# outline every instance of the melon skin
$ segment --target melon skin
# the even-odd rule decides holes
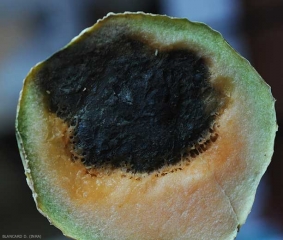
[[[37,75],[46,62],[40,63],[33,68],[25,79],[17,110],[16,131],[18,142],[28,184],[32,191],[38,210],[67,236],[77,239],[235,239],[238,229],[245,221],[252,207],[259,181],[269,165],[273,152],[274,140],[277,129],[274,102],[270,88],[248,62],[229,46],[219,33],[214,31],[204,24],[191,22],[186,19],[180,19],[164,16],[141,13],[126,13],[122,14],[110,14],[92,27],[85,30],[61,51],[87,38],[90,33],[104,27],[112,26],[129,28],[132,32],[147,36],[152,44],[158,47],[165,47],[181,43],[208,58],[213,84],[223,91],[231,100],[219,117],[218,138],[211,148],[201,154],[181,170],[158,177],[153,173],[138,180],[121,177],[121,172],[117,171],[108,176],[106,175],[96,178],[87,174],[82,163],[70,161],[66,144],[67,127],[64,122],[46,109],[46,93],[42,93],[36,82]]]

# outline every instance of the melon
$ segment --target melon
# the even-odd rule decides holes
[[[254,201],[257,187],[271,160],[275,135],[277,128],[274,103],[270,88],[245,58],[240,56],[220,35],[205,24],[166,16],[127,12],[122,14],[109,14],[91,27],[86,29],[62,49],[46,60],[33,67],[25,79],[17,110],[16,134],[28,184],[31,189],[38,210],[67,236],[76,239],[217,239],[234,239],[240,226],[244,224]]]

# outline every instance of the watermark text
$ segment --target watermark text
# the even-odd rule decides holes
[[[2,239],[41,239],[41,235],[25,234],[2,234]]]

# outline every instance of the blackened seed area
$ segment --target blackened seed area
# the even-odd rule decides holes
[[[159,51],[142,42],[130,36],[120,36],[109,44],[95,44],[95,41],[87,38],[53,55],[45,64],[38,76],[38,82],[43,92],[47,92],[50,110],[75,127],[73,139],[75,151],[83,156],[83,162],[86,166],[118,168],[126,164],[131,172],[151,172],[158,169],[167,164],[177,163],[181,158],[181,152],[186,148],[195,144],[201,136],[205,135],[214,120],[214,113],[217,109],[206,110],[204,96],[211,92],[210,96],[214,96],[210,101],[218,101],[213,89],[209,82],[209,71],[203,59],[198,57],[194,52],[184,49],[179,49]]]

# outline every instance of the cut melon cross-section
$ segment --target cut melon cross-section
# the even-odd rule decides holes
[[[129,12],[122,14],[109,14],[93,26],[85,30],[65,47],[33,68],[25,79],[18,106],[16,125],[18,143],[28,183],[32,191],[38,210],[67,236],[77,239],[193,239],[234,239],[240,226],[244,223],[252,207],[257,187],[270,162],[277,128],[273,98],[269,87],[249,63],[227,44],[220,34],[204,24],[166,16]]]

